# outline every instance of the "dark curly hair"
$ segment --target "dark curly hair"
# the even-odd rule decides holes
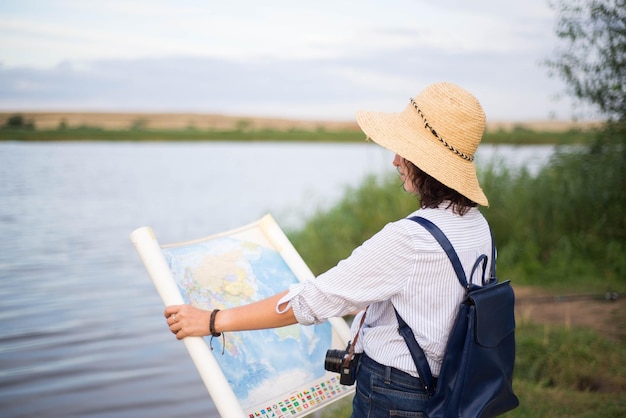
[[[454,213],[462,216],[468,212],[470,208],[478,206],[478,204],[465,196],[443,184],[423,171],[408,160],[404,159],[405,165],[407,168],[407,174],[419,197],[421,208],[435,208],[444,202],[449,202],[448,208],[452,207]]]

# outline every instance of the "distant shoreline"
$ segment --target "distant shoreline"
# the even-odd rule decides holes
[[[107,130],[184,130],[244,131],[260,131],[264,130],[279,131],[297,131],[358,132],[359,128],[355,121],[309,120],[281,118],[194,113],[144,113],[80,112],[37,112],[23,111],[7,112],[0,112],[0,125],[4,126],[10,117],[21,114],[25,121],[32,122],[37,130],[45,130],[87,128],[95,128]],[[519,128],[538,132],[564,132],[574,129],[586,129],[597,126],[597,122],[580,122],[549,120],[536,120],[534,121],[487,121],[487,132],[503,131],[509,132]]]

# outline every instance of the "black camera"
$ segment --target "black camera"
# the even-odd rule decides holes
[[[345,385],[353,385],[356,378],[356,367],[358,360],[359,354],[354,354],[350,359],[350,342],[345,350],[337,350],[335,349],[327,350],[324,366],[325,370],[338,373],[340,374],[340,384]]]

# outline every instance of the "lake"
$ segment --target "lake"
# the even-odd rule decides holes
[[[6,417],[102,417],[107,416],[142,417],[215,417],[219,416],[183,344],[176,340],[165,326],[162,303],[128,237],[138,227],[151,226],[162,244],[205,236],[249,223],[270,212],[284,229],[297,228],[317,210],[329,207],[340,199],[347,187],[356,187],[368,175],[393,174],[392,154],[374,144],[250,143],[209,142],[199,143],[34,143],[0,142],[0,391],[0,411]],[[479,165],[497,159],[512,167],[526,166],[535,170],[547,161],[554,147],[483,146],[477,158]]]

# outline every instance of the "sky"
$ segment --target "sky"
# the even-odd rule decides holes
[[[573,112],[561,79],[548,77],[549,69],[540,63],[552,56],[560,43],[555,34],[556,14],[548,5],[548,0],[306,0],[212,0],[1,0],[0,5],[0,110],[152,112],[190,112],[306,119],[353,120],[356,110],[402,112],[409,99],[433,82],[450,81],[467,89],[479,99],[490,121],[570,120]]]

